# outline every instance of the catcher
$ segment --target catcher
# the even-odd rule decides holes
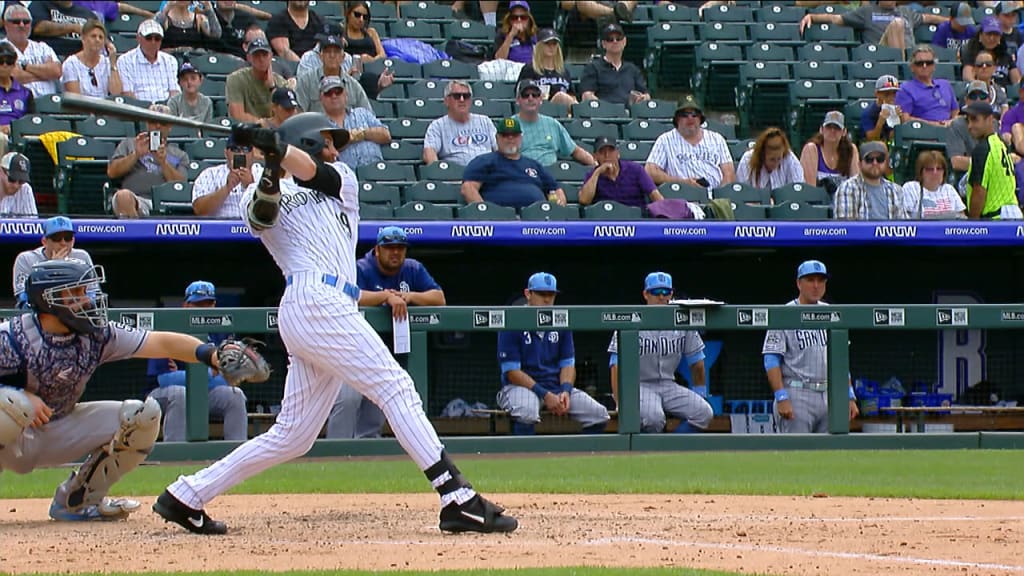
[[[150,452],[158,436],[161,411],[155,399],[77,403],[89,379],[100,364],[130,358],[170,358],[184,362],[201,362],[224,373],[229,382],[236,383],[255,375],[255,352],[243,343],[222,344],[224,352],[189,335],[143,330],[107,321],[106,295],[99,290],[105,279],[103,269],[76,259],[42,261],[33,266],[24,285],[32,311],[0,322],[0,442],[0,469],[25,474],[39,467],[54,466],[84,458],[83,464],[58,486],[49,511],[50,518],[60,521],[122,520],[141,506],[136,500],[107,497],[113,484],[140,464]]]

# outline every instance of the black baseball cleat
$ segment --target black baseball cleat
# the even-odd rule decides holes
[[[226,534],[228,528],[224,522],[216,521],[211,518],[202,510],[195,510],[185,505],[170,493],[165,490],[158,498],[152,507],[153,511],[169,522],[176,523],[191,532],[199,534],[216,535]]]
[[[504,509],[492,503],[479,495],[475,495],[472,499],[461,505],[453,502],[441,509],[439,529],[443,531],[456,533],[467,532],[494,533],[496,532],[507,533],[513,532],[518,526],[518,522],[514,517],[503,515]]]

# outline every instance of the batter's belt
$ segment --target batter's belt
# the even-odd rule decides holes
[[[286,286],[291,286],[298,279],[307,279],[312,276],[317,278],[318,281],[332,287],[338,287],[340,279],[337,275],[323,273],[303,272],[285,276]],[[347,281],[343,281],[341,288],[342,292],[349,296],[354,300],[358,302],[361,290],[356,286]]]
[[[787,387],[792,388],[799,388],[819,392],[827,392],[827,382],[809,382],[798,380],[792,380],[787,383]]]

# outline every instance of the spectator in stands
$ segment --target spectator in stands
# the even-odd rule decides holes
[[[561,40],[555,31],[546,27],[538,32],[537,40],[538,44],[533,53],[533,60],[522,68],[518,79],[520,83],[525,80],[534,80],[541,87],[543,99],[568,106],[578,103],[572,88],[573,78],[565,66],[561,44]]]
[[[404,230],[397,226],[386,226],[378,232],[376,246],[357,262],[357,284],[360,289],[359,306],[389,306],[394,319],[408,319],[408,306],[446,306],[446,299],[442,288],[419,261],[407,257],[408,239]],[[339,391],[327,422],[326,438],[367,438],[380,437],[385,418],[380,409],[351,386],[344,384]]]
[[[3,14],[3,23],[7,42],[14,46],[18,57],[18,66],[14,69],[13,76],[21,84],[31,90],[34,96],[38,97],[58,92],[57,80],[61,77],[61,64],[54,50],[47,44],[28,39],[32,23],[30,11],[20,4],[8,4]]]
[[[13,72],[16,66],[18,56],[14,46],[9,43],[0,43],[0,154],[6,153],[10,134],[11,123],[34,109],[34,101],[31,91],[19,83],[13,76]]]
[[[1000,25],[996,18],[992,16],[985,18],[976,37],[963,43],[959,54],[962,65],[962,76],[965,81],[974,80],[976,75],[974,64],[978,54],[982,51],[988,51],[993,54],[996,67],[994,73],[994,81],[1004,87],[1021,82],[1021,74],[1014,59],[1016,53],[1010,50],[1005,42]]]
[[[215,7],[215,14],[217,22],[221,29],[221,34],[219,38],[207,38],[205,45],[208,50],[232,55],[241,58],[245,58],[246,54],[242,47],[246,31],[251,27],[258,26],[256,19],[248,12],[241,9],[243,5],[239,5],[235,0],[217,0]]]
[[[915,166],[916,180],[906,182],[902,187],[903,203],[911,217],[926,219],[943,219],[966,218],[966,207],[954,187],[945,182],[947,165],[945,156],[942,152],[934,150],[925,150],[918,155]]]
[[[9,152],[0,158],[0,217],[11,218],[38,216],[34,193],[29,181],[30,164],[28,158],[21,154],[14,152]]]
[[[758,188],[770,190],[794,183],[804,183],[804,174],[800,161],[793,152],[784,131],[777,127],[769,127],[758,136],[753,148],[746,151],[742,157],[737,168],[736,181]]]
[[[122,84],[117,65],[118,57],[112,43],[107,38],[106,29],[100,21],[94,19],[88,21],[83,25],[82,40],[82,50],[68,57],[62,65],[62,83],[65,92],[78,93],[100,98],[122,94]]]
[[[318,70],[304,70],[299,72],[296,82],[295,91],[299,104],[304,111],[319,112],[323,111],[320,101],[320,82],[326,76],[339,77],[344,84],[349,107],[360,107],[372,111],[372,106],[362,86],[354,77],[346,73],[343,64],[345,56],[343,49],[343,39],[336,35],[320,35],[319,40],[319,60],[321,64]]]
[[[271,97],[271,116],[268,124],[274,127],[279,127],[282,122],[290,117],[303,111],[298,102],[297,95],[291,88],[281,87],[275,89]]]
[[[325,26],[329,29],[326,33],[317,36],[318,41],[316,45],[313,49],[301,55],[297,68],[296,77],[300,76],[305,72],[312,70],[315,71],[315,77],[317,84],[322,76],[326,75],[323,71],[323,63],[320,55],[321,47],[321,42],[328,36],[342,37],[341,27],[333,23],[329,23]],[[359,71],[353,68],[354,58],[349,52],[342,52],[343,60],[341,64],[341,74],[336,75],[350,75],[354,77],[360,77]],[[341,45],[343,51],[345,42],[343,38]]]
[[[81,7],[87,8],[95,14],[95,18],[103,22],[111,22],[115,20],[122,14],[137,15],[147,19],[153,18],[155,14],[152,12],[138,7],[127,1],[113,2],[109,0],[75,0],[75,5]]]
[[[1020,23],[1019,20],[1018,12],[1022,7],[1019,1],[1008,1],[1004,0],[999,2],[998,13],[998,18],[1003,38],[1003,44],[1005,44],[1009,54],[1015,55],[1022,43],[1022,35],[1021,31],[1018,27]]]
[[[701,127],[704,121],[703,106],[694,95],[686,95],[675,112],[673,121],[675,128],[658,137],[645,163],[645,168],[657,186],[669,182],[679,182],[694,186],[713,188],[736,181],[735,169],[729,149],[722,134]]]
[[[178,83],[181,91],[168,99],[167,104],[170,109],[170,113],[176,116],[192,119],[209,124],[213,121],[213,101],[207,96],[198,91],[202,82],[202,75],[190,62],[184,61],[179,69],[178,74]]]
[[[81,49],[80,35],[85,21],[96,18],[92,11],[69,0],[34,0],[29,7],[33,21],[31,37],[35,40],[48,44],[59,57],[66,57],[77,52]]]
[[[914,45],[914,29],[923,24],[940,24],[946,21],[945,17],[932,14],[924,14],[913,11],[910,7],[892,0],[878,0],[878,3],[867,3],[856,9],[840,13],[809,13],[802,18],[799,27],[802,34],[810,24],[826,23],[835,26],[841,25],[852,28],[860,33],[860,41],[864,44],[873,44],[897,48],[904,50]]]
[[[219,40],[222,32],[212,4],[210,0],[199,0],[195,3],[191,0],[168,0],[154,18],[165,29],[165,36],[162,46],[163,50],[174,53],[178,52],[182,53],[203,48],[211,41]]]
[[[581,18],[595,21],[600,29],[603,24],[619,22],[632,22],[635,8],[638,2],[634,0],[628,1],[593,0],[561,0],[561,7],[565,10],[575,10]]]
[[[187,154],[175,144],[168,142],[167,138],[171,128],[169,124],[147,121],[147,131],[123,139],[116,148],[107,169],[108,178],[122,180],[120,188],[113,194],[112,201],[114,214],[120,218],[136,218],[150,215],[152,208],[152,188],[165,183],[186,180],[185,168],[189,161]],[[160,145],[156,150],[152,150],[150,134],[153,130],[161,133]],[[153,111],[170,114],[170,109],[164,104],[152,104],[149,109]]]
[[[1005,89],[994,81],[993,75],[995,70],[995,59],[992,53],[988,51],[982,51],[978,53],[974,62],[975,74],[975,80],[968,83],[968,90],[970,90],[970,86],[984,86],[988,94],[987,99],[992,106],[997,118],[1007,111],[1008,107],[1008,98]]]
[[[170,358],[148,359],[147,374],[147,383],[152,390],[147,394],[160,404],[163,415],[163,442],[186,442],[186,397],[187,371]],[[240,387],[229,385],[222,376],[210,369],[208,388],[209,414],[223,418],[223,428],[224,440],[235,441],[245,441],[248,437],[247,397]],[[190,283],[185,291],[184,308],[200,308],[207,309],[216,307],[216,297],[215,286],[209,282],[200,280]],[[225,334],[209,334],[209,342],[216,345],[229,336]]]
[[[910,61],[913,78],[902,83],[897,93],[895,102],[901,111],[901,122],[916,120],[940,126],[948,126],[949,122],[958,115],[959,109],[955,94],[949,82],[941,78],[934,78],[937,58],[931,46],[922,44],[915,47],[911,54]]]
[[[889,158],[887,146],[883,142],[873,141],[862,144],[860,151],[860,173],[844,181],[839,187],[834,198],[834,217],[838,220],[895,220],[908,219],[912,217],[903,203],[904,198],[900,186],[885,178]]]
[[[961,2],[951,14],[948,20],[938,25],[932,37],[931,42],[935,46],[954,49],[959,51],[963,43],[975,37],[976,31],[976,23],[973,16],[973,11],[969,3]]]
[[[481,15],[485,24],[492,27],[497,27],[497,14],[498,0],[478,0],[477,4]],[[469,19],[466,9],[466,4],[465,0],[455,0],[451,3],[453,14],[457,19]],[[410,0],[395,0],[396,5],[405,4]]]
[[[1024,86],[1022,86],[1018,101],[1013,107],[1008,109],[1006,113],[1001,117],[1000,135],[1003,141],[1010,147],[1011,151],[1021,156],[1024,156]],[[954,163],[954,169],[958,169]]]
[[[608,137],[599,137],[594,143],[594,157],[599,164],[588,172],[578,193],[579,204],[586,205],[605,200],[616,201],[629,206],[644,207],[648,201],[652,202],[664,199],[651,178],[640,163],[621,159],[616,140]]]
[[[252,66],[233,71],[227,78],[225,91],[229,117],[233,120],[241,122],[253,122],[267,125],[269,121],[271,92],[274,88],[287,86],[285,79],[271,70],[271,51],[270,46],[265,39],[257,37],[247,45],[248,60]]]
[[[901,109],[895,103],[897,93],[900,87],[899,81],[894,75],[882,75],[875,82],[875,94],[876,100],[862,113],[860,125],[862,138],[867,141],[875,140],[892,141],[894,127],[899,124]]]
[[[581,100],[599,99],[610,102],[626,104],[650,99],[646,82],[640,69],[631,62],[622,60],[627,38],[619,24],[610,24],[602,30],[602,46],[605,54],[599,58],[595,58],[584,68],[580,84]]]
[[[275,57],[271,49],[270,68],[271,71],[287,80],[288,86],[294,89],[296,67],[294,63]],[[246,31],[242,46],[243,50],[247,52],[251,43],[259,39],[267,43],[269,48],[270,45],[265,32],[257,25],[251,27]]]
[[[826,189],[832,196],[843,181],[858,174],[860,165],[857,161],[858,150],[847,134],[844,115],[838,111],[828,111],[818,133],[811,137],[802,149],[800,160],[804,174],[804,181]]]
[[[444,100],[447,110],[447,114],[432,121],[426,130],[422,158],[426,165],[441,160],[465,166],[478,156],[497,150],[496,130],[494,124],[487,116],[470,112],[472,93],[472,88],[469,83],[463,80],[450,80],[444,89]]]
[[[75,248],[75,229],[72,221],[65,216],[55,216],[46,220],[43,224],[44,235],[41,239],[41,246],[31,250],[27,250],[19,253],[15,260],[12,274],[13,282],[13,293],[18,309],[24,309],[29,305],[25,288],[25,282],[36,263],[49,260],[71,258],[81,260],[92,266],[92,259],[89,253],[83,249]]]
[[[986,102],[972,102],[965,107],[965,113],[968,117],[968,128],[971,134],[979,142],[972,152],[970,165],[967,175],[967,188],[966,201],[968,217],[972,219],[1018,219],[1022,217],[1017,198],[1016,191],[1017,186],[1014,171],[1007,169],[1012,162],[1005,146],[995,132],[994,114],[991,106]]]
[[[497,127],[498,151],[477,156],[466,167],[461,191],[466,203],[486,201],[505,206],[524,207],[538,201],[551,200],[563,206],[567,203],[565,194],[552,175],[538,162],[521,154],[522,140],[522,128],[518,119],[511,117],[500,120]]]
[[[226,162],[205,168],[197,177],[192,189],[192,204],[194,213],[198,216],[229,220],[240,220],[243,215],[239,206],[241,198],[247,186],[253,182],[255,178],[253,167],[253,147],[237,145],[229,135],[225,149]]]
[[[390,130],[378,119],[372,111],[365,108],[348,108],[347,96],[344,83],[339,76],[327,76],[321,81],[320,100],[324,113],[339,126],[343,127],[349,131],[350,141],[340,150],[338,159],[354,170],[359,167],[383,160],[381,146],[391,143]]]
[[[316,12],[309,10],[309,2],[305,0],[289,0],[285,9],[273,15],[267,27],[267,36],[275,54],[282,59],[297,63],[303,53],[313,48],[316,43],[316,35],[324,32],[324,22]]]
[[[358,58],[363,63],[374,61],[386,57],[386,54],[377,31],[370,26],[371,12],[369,3],[362,1],[349,1],[345,13],[345,25],[343,36],[346,42],[347,52]]]
[[[590,153],[575,143],[564,126],[554,118],[539,113],[543,97],[541,87],[534,80],[525,80],[518,83],[516,100],[518,112],[514,117],[520,121],[523,131],[523,140],[521,153],[545,166],[549,166],[555,163],[559,157],[571,157],[581,164],[588,166],[595,166],[596,162]]]
[[[504,59],[529,65],[533,60],[534,51],[537,40],[537,25],[531,13],[529,3],[523,0],[511,0],[509,4],[509,11],[503,19],[502,24],[497,31],[495,41],[495,58]]]
[[[607,409],[586,393],[574,387],[576,379],[574,342],[572,332],[567,330],[552,330],[547,332],[525,331],[503,331],[498,334],[498,358],[501,368],[501,389],[497,396],[498,406],[509,412],[513,422],[513,433],[519,435],[533,435],[535,424],[541,421],[540,412],[542,407],[557,416],[568,416],[582,424],[584,433],[593,434],[601,433],[609,419]],[[548,273],[538,272],[530,277],[524,292],[528,306],[549,307],[553,305],[558,294],[556,277]]]
[[[162,26],[154,20],[146,20],[140,23],[137,32],[137,47],[127,52],[117,60],[116,64],[122,84],[122,94],[141,100],[151,102],[163,102],[180,91],[177,82],[178,62],[173,56],[160,50],[164,32]]]
[[[950,165],[955,174],[959,176],[965,174],[969,168],[973,151],[978,142],[970,133],[966,115],[960,114],[951,122],[948,136],[946,153],[950,160]],[[964,98],[963,106],[965,107],[973,102],[988,102],[989,95],[987,89],[980,85],[970,82]],[[1012,108],[1004,117],[1013,116]],[[1006,136],[1002,140],[1007,141]],[[1007,142],[1008,146],[1013,142]]]

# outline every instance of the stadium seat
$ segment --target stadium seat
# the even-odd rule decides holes
[[[645,67],[648,72],[648,82],[651,92],[657,94],[660,88],[673,89],[689,88],[689,79],[696,67],[696,49],[700,42],[696,37],[695,26],[689,21],[659,21],[647,29],[647,42],[648,50],[644,60]],[[655,12],[668,10],[663,5],[655,6]]]
[[[696,54],[697,70],[693,78],[693,89],[705,103],[715,102],[717,108],[724,110],[735,110],[735,89],[739,82],[740,69],[744,62],[741,48],[736,45],[729,45],[716,42],[708,42],[697,47]]]
[[[189,158],[199,160],[214,159],[223,160],[226,146],[226,138],[212,139],[214,138],[205,138],[203,139],[195,139],[184,146],[184,151],[188,154]]]
[[[444,103],[436,100],[427,100],[420,98],[410,98],[410,99],[398,102],[396,108],[398,116],[402,118],[416,118],[433,120],[447,114],[447,109]]]
[[[48,132],[57,131],[72,131],[72,125],[69,120],[57,119],[50,116],[46,116],[34,114],[30,114],[13,121],[10,125],[10,141],[13,145],[17,145],[21,139],[26,136],[37,136]]]
[[[735,125],[722,122],[708,117],[702,125],[704,129],[716,132],[723,136],[727,140],[736,140],[736,132]]]
[[[789,67],[786,63],[756,60],[747,63],[740,68],[740,76],[736,91],[736,98],[744,133],[755,132],[769,126],[784,126],[787,121],[787,108],[790,97]],[[766,48],[771,45],[761,45]]]
[[[841,99],[850,100],[875,99],[874,88],[875,80],[856,80],[854,81],[848,81],[839,83],[839,91]]]
[[[914,120],[897,125],[894,130],[893,144],[890,152],[891,166],[899,182],[913,179],[913,167],[920,152],[927,150],[937,150],[945,154],[950,129],[946,127],[942,127]]]
[[[838,96],[837,89],[838,83],[806,79],[802,79],[790,85],[789,110],[789,137],[795,146],[801,146],[810,136],[819,131],[821,122],[828,111],[835,110],[841,110],[845,107],[846,101]]]
[[[390,143],[380,146],[382,154],[383,160],[403,164],[419,164],[422,160],[422,146],[415,142],[393,139]]]
[[[390,24],[389,29],[392,36],[399,38],[412,38],[428,44],[437,45],[443,44],[444,40],[441,36],[440,31],[440,26],[438,23],[404,18],[400,18],[395,22]]]
[[[903,63],[905,58],[902,50],[898,48],[886,47],[873,44],[862,44],[851,49],[851,57],[854,62],[862,61]]]
[[[184,148],[188,144],[197,141],[200,137],[199,131],[195,128],[191,128],[184,126],[172,125],[167,137],[168,142],[174,143],[180,147]]]
[[[754,20],[752,9],[748,6],[737,3],[736,5],[724,4],[709,7],[703,10],[702,20],[706,22],[711,23],[728,23],[743,24],[751,22]]]
[[[773,201],[775,205],[779,205],[794,202],[801,202],[814,205],[831,205],[832,199],[824,188],[803,183],[792,183],[772,190],[771,195]]]
[[[861,133],[861,119],[865,110],[875,103],[875,99],[864,99],[848,102],[843,109],[844,113],[847,129],[850,136],[855,142],[859,142],[863,137]]]
[[[524,221],[554,221],[575,220],[579,220],[579,210],[575,207],[562,206],[556,203],[545,201],[540,202],[536,202],[520,209],[520,218]]]
[[[444,91],[447,85],[447,81],[439,79],[432,78],[419,80],[406,86],[406,91],[408,98],[427,100],[443,100],[444,96]]]
[[[793,66],[793,76],[795,80],[817,80],[837,82],[843,79],[844,73],[842,66],[834,62],[821,62],[816,60],[796,62]]]
[[[482,81],[479,80],[471,82],[474,97],[484,98],[488,100],[505,101],[515,101],[515,83],[507,82],[497,82],[489,80]]]
[[[106,27],[109,34],[114,35],[123,35],[134,39],[139,26],[146,18],[142,16],[133,14],[119,14],[118,17],[111,21],[106,23]]]
[[[801,20],[805,13],[805,9],[798,7],[774,2],[763,6],[754,11],[754,20],[758,22],[782,24],[797,23]]]
[[[435,60],[422,65],[423,78],[462,79],[470,80],[479,78],[479,72],[476,66],[456,60]]]
[[[784,63],[795,62],[795,53],[792,47],[782,45],[773,41],[759,41],[752,44],[746,48],[746,59],[753,64],[757,64],[769,62],[777,63],[780,62]],[[788,78],[788,69],[784,72]]]
[[[578,163],[574,160],[560,160],[545,168],[559,183],[569,182],[576,183],[582,183],[586,174],[592,168]]]
[[[572,114],[574,118],[587,119],[593,119],[613,123],[629,121],[628,113],[624,104],[598,100],[589,100],[572,105]]]
[[[815,206],[808,203],[795,201],[776,205],[768,209],[770,219],[775,220],[828,220],[831,216],[831,206]]]
[[[456,215],[458,219],[469,220],[515,220],[517,216],[515,208],[507,206],[503,206],[486,201],[484,202],[476,202],[460,207],[456,209]]]
[[[360,202],[359,207],[360,220],[389,220],[394,218],[394,210],[390,204],[375,204]]]
[[[392,208],[401,205],[401,197],[400,192],[397,186],[390,185],[373,182],[360,182],[359,200],[360,204],[384,204]]]
[[[109,96],[107,99],[120,104],[127,104],[143,108],[148,108],[152,103],[150,102],[123,95]]]
[[[117,53],[122,54],[137,47],[137,42],[134,35],[130,36],[126,36],[121,34],[110,34],[109,37],[113,44]]]
[[[744,154],[749,150],[753,149],[755,143],[755,139],[746,139],[748,140],[743,140],[732,142],[728,144],[731,156],[734,162],[738,163]]]
[[[744,183],[734,182],[729,184],[725,184],[711,190],[712,198],[717,199],[726,198],[738,204],[749,204],[766,205],[770,203],[770,192],[766,189],[756,188]]]
[[[91,138],[112,142],[116,144],[126,137],[137,133],[134,123],[124,121],[116,119],[110,119],[103,117],[90,116],[88,118],[74,122],[74,131]]]
[[[404,190],[404,198],[406,202],[419,201],[429,202],[438,205],[460,205],[464,203],[460,189],[460,185],[446,182],[430,181],[425,182],[418,182]]]
[[[381,101],[377,100],[370,100],[371,107],[374,114],[377,118],[383,121],[392,119],[396,117],[396,113],[394,105],[392,102]]]
[[[697,12],[688,6],[677,4],[671,2],[667,2],[656,5],[652,8],[651,15],[653,19],[656,23],[665,22],[693,22],[697,21]]]
[[[647,141],[641,141],[639,142],[631,141],[619,143],[620,159],[628,160],[641,163],[645,162],[653,146],[653,142]]]
[[[169,182],[152,188],[153,210],[154,214],[171,215],[194,215],[192,204],[192,187],[190,183],[184,182]]]
[[[400,186],[407,185],[411,185],[416,182],[416,179],[413,166],[406,164],[390,164],[382,161],[358,167],[356,170],[357,177],[360,182],[367,181],[390,183]]]
[[[394,58],[382,58],[364,64],[364,71],[372,74],[379,75],[387,68],[391,68],[396,83],[410,83],[423,78],[423,74],[421,65]]]
[[[428,202],[414,201],[405,204],[395,209],[394,214],[397,219],[418,220],[450,220],[454,219],[453,208],[450,206],[438,206]]]
[[[438,22],[454,21],[455,17],[450,6],[433,2],[420,1],[422,2],[407,2],[402,4],[401,9],[401,17],[405,19],[421,21]]]
[[[493,46],[494,34],[494,29],[481,22],[469,20],[462,20],[451,22],[445,25],[446,36],[451,39],[464,41],[476,45],[481,45],[489,47]]]
[[[855,38],[853,29],[845,26],[834,26],[827,23],[811,24],[804,32],[804,39],[808,42],[821,42],[836,45],[844,45],[850,47],[859,45],[861,43]]]
[[[419,166],[419,174],[421,179],[429,181],[457,182],[459,183],[463,180],[464,166],[451,162],[440,160],[424,166]]]
[[[731,204],[736,221],[753,221],[764,220],[766,217],[766,206],[760,205],[754,205],[739,203],[732,201]]]
[[[388,127],[393,139],[411,140],[422,142],[425,136],[426,131],[430,123],[434,119],[412,119],[399,117],[388,122],[383,122]]]
[[[394,83],[378,93],[377,100],[382,102],[395,103],[403,101],[409,98],[408,93],[408,88],[411,84]],[[412,83],[421,81],[421,80],[412,81]]]
[[[314,0],[309,3],[309,9],[324,19],[337,20],[343,19],[342,5],[338,2],[318,1]],[[376,17],[376,9],[374,12],[374,17]]]
[[[634,120],[622,126],[622,136],[623,140],[632,142],[637,141],[654,141],[663,134],[674,129],[671,123],[645,120]]]
[[[637,220],[642,218],[642,212],[641,208],[634,206],[628,206],[615,201],[610,201],[606,200],[597,202],[583,208],[584,218],[592,220]]]
[[[186,174],[186,179],[190,182],[194,182],[198,176],[202,171],[205,167],[202,163],[197,160],[190,159],[189,163],[185,166]]]
[[[581,183],[565,182],[560,182],[559,184],[566,198],[567,204],[579,204],[579,188],[582,184]]]
[[[34,107],[33,111],[35,114],[52,116],[53,115],[82,117],[82,114],[70,114],[63,111],[62,106],[62,98],[60,94],[50,94],[44,96],[33,98]]]
[[[204,77],[199,89],[200,93],[210,97],[212,99],[222,99],[226,97],[226,81],[224,80],[207,76],[208,77]]]
[[[190,56],[190,61],[196,69],[204,75],[207,80],[211,77],[225,77],[235,71],[248,65],[246,61],[242,59],[232,55],[220,53],[209,53]],[[205,90],[203,93],[209,95]]]
[[[493,119],[509,117],[513,114],[513,106],[511,102],[507,101],[490,100],[485,98],[475,97],[472,102],[470,111],[473,113],[481,114]]]
[[[84,136],[77,136],[57,144],[58,163],[56,167],[49,170],[52,185],[57,196],[57,210],[65,214],[83,214],[102,215],[105,210],[105,201],[103,187],[108,180],[106,170],[115,149],[114,143],[94,139]],[[45,176],[40,171],[45,164],[33,164],[32,176]]]
[[[677,182],[662,183],[658,188],[659,192],[667,199],[680,199],[701,204],[706,203],[709,199],[709,191],[705,188]]]
[[[552,101],[545,101],[540,105],[539,113],[549,116],[559,120],[568,120],[569,116],[569,107],[565,104],[550,102]]]
[[[574,140],[583,140],[592,141],[599,137],[604,136],[618,139],[618,128],[614,125],[605,123],[598,120],[582,119],[575,119],[570,122],[563,124],[570,135]]]
[[[726,44],[748,44],[750,40],[747,28],[742,24],[726,22],[710,22],[696,28],[698,37],[705,42],[714,42]]]
[[[788,24],[770,22],[758,23],[752,24],[750,28],[751,38],[753,42],[768,42],[782,46],[790,47],[803,45],[804,41],[800,35],[798,26],[799,18],[792,23]]]
[[[372,18],[374,21],[393,22],[397,20],[397,12],[396,5],[386,2],[378,2],[373,5]]]
[[[914,37],[916,43],[927,44],[931,44],[933,37],[939,25],[933,24],[923,24],[914,28]]]
[[[811,42],[803,45],[797,48],[797,56],[799,60],[808,62],[812,61],[833,63],[837,63],[850,61],[850,56],[849,49],[845,46],[841,46],[825,43],[815,43]]]
[[[863,80],[873,84],[879,76],[887,74],[902,77],[901,69],[902,64],[893,62],[875,62],[869,60],[865,61],[856,61],[847,65],[847,75],[850,80]]]
[[[647,101],[632,103],[628,106],[631,119],[656,120],[667,120],[671,123],[676,107],[676,102],[668,100],[653,99]]]

